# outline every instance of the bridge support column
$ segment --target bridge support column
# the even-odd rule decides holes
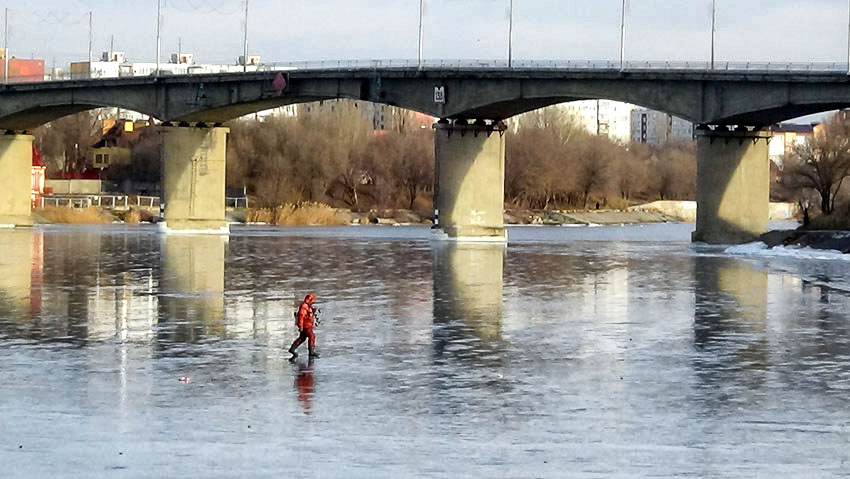
[[[163,139],[163,202],[165,206],[163,231],[171,232],[228,234],[228,229],[225,219],[225,178],[226,140],[229,129],[220,127],[204,127],[166,126],[161,128]]]
[[[0,226],[4,227],[25,226],[31,226],[33,222],[31,217],[32,157],[32,146],[34,137],[26,134],[0,134],[0,175],[3,179],[2,188],[0,188]]]
[[[507,240],[503,216],[504,212],[505,128],[503,123],[487,124],[481,120],[472,125],[459,122],[453,124],[443,120],[436,124],[435,146],[435,239],[454,241],[498,242],[503,243]]]
[[[752,241],[768,230],[769,208],[769,173],[768,142],[771,135],[766,131],[727,130],[720,127],[713,131],[701,126],[697,131],[697,159],[698,163],[697,186],[697,213],[696,230],[692,237],[693,241],[715,244],[734,244]]]

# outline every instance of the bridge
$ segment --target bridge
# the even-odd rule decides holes
[[[250,113],[291,104],[343,98],[381,103],[422,112],[440,118],[435,126],[436,175],[435,202],[439,231],[451,240],[504,241],[503,206],[505,119],[542,107],[570,101],[601,98],[632,103],[681,117],[698,124],[698,214],[695,240],[717,243],[746,242],[767,229],[769,191],[768,134],[762,128],[793,117],[850,106],[850,82],[846,64],[750,64],[575,62],[527,62],[508,65],[498,62],[429,62],[422,66],[408,60],[271,65],[259,72],[66,80],[0,86],[0,163],[7,187],[0,191],[0,224],[24,225],[29,223],[29,171],[32,136],[27,131],[63,116],[100,107],[118,107],[143,113],[162,121],[164,166],[163,184],[166,224],[173,230],[225,230],[224,201],[226,134],[225,122]]]

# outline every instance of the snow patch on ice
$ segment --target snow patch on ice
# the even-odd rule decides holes
[[[746,256],[773,257],[778,257],[804,259],[835,260],[850,261],[850,254],[844,254],[840,251],[836,250],[826,250],[795,246],[777,246],[773,248],[769,248],[764,242],[759,242],[761,241],[728,247],[724,252],[727,254]]]

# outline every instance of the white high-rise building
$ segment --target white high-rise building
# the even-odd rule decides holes
[[[635,109],[631,114],[631,141],[637,143],[644,143],[654,147],[662,146],[669,141],[681,140],[685,141],[694,139],[694,125],[689,121],[657,111],[645,109]]]
[[[567,103],[562,106],[591,134],[606,135],[613,141],[623,144],[628,144],[631,139],[631,114],[637,107],[631,104],[610,100],[585,100]]]

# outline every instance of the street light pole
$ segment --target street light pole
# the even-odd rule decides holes
[[[89,13],[89,35],[88,50],[88,54],[89,70],[91,70],[91,64],[93,60],[92,55],[92,40],[93,36],[92,23],[92,17],[93,13],[91,10]]]
[[[157,0],[157,17],[156,40],[156,71],[155,75],[158,77],[160,73],[161,40],[161,0]]]
[[[9,73],[9,60],[8,37],[8,19],[9,9],[5,7],[4,24],[4,83],[8,83]]]
[[[628,0],[622,0],[621,15],[620,47],[620,70],[623,71],[625,70],[625,52],[626,30],[626,14],[627,4]]]
[[[711,50],[710,69],[714,71],[715,67],[716,29],[716,0],[712,0],[712,10],[711,33]]]
[[[419,19],[418,42],[418,69],[422,70],[423,68],[424,32],[424,0],[420,0],[419,5]]]
[[[508,43],[508,68],[512,68],[512,43],[513,37],[512,33],[513,27],[513,0],[509,0],[509,29],[508,36],[509,34]]]
[[[848,75],[850,75],[850,19],[848,19]],[[850,1],[848,1],[848,17],[850,17]]]
[[[244,30],[243,53],[243,72],[247,72],[248,58],[248,20],[249,4],[249,0],[245,0],[244,25]]]

